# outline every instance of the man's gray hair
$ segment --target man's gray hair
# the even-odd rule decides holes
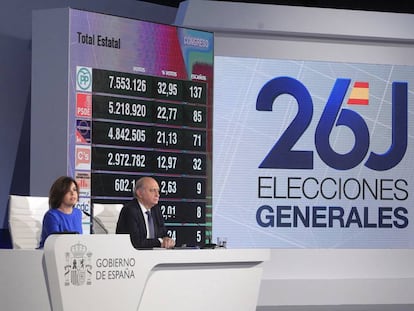
[[[137,180],[136,180],[133,190],[133,196],[136,198],[138,198],[136,193],[138,189],[140,189],[144,184],[147,179],[152,179],[152,177],[150,177],[144,176],[146,177],[142,177]]]

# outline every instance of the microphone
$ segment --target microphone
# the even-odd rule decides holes
[[[84,210],[81,211],[87,216],[91,218],[92,222],[92,230],[91,228],[92,234],[95,234],[95,228],[94,223],[98,224],[101,229],[107,234],[109,233],[107,229],[100,219],[97,218],[93,216],[89,213]]]

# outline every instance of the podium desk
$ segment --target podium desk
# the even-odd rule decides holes
[[[58,235],[47,238],[44,250],[1,250],[0,255],[1,273],[2,277],[0,299],[5,310],[51,310],[55,311],[86,310],[161,310],[166,308],[173,310],[256,310],[262,274],[262,263],[270,258],[270,251],[265,249],[173,249],[136,250],[132,247],[128,235]]]
[[[14,250],[6,249],[0,249],[0,305],[1,310],[10,311],[19,310],[29,310],[38,311],[43,310],[48,311],[52,309],[49,301],[47,289],[47,283],[44,266],[43,267],[44,253],[40,250],[24,250],[18,249]]]

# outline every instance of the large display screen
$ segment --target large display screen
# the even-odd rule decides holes
[[[413,121],[414,68],[410,66],[247,58],[216,56],[215,62],[214,146],[213,225],[214,236],[227,237],[228,247],[311,248],[414,248],[414,205],[413,193],[414,173],[411,165],[414,158],[413,135]]]
[[[160,204],[170,236],[176,239],[176,245],[203,245],[211,232],[211,168],[212,154],[211,119],[213,72],[213,37],[212,33],[70,9],[70,43],[69,128],[70,135],[68,149],[69,155],[68,173],[76,178],[80,185],[80,209],[89,210],[95,202],[104,203],[124,203],[132,198],[132,190],[137,179],[142,176],[153,176],[160,185]]]

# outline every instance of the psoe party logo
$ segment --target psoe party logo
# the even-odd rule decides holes
[[[92,268],[91,261],[92,253],[88,251],[86,246],[78,242],[78,243],[71,246],[69,251],[65,253],[65,259],[66,263],[64,267],[65,286],[75,285],[76,286],[87,285],[91,285],[92,275]]]
[[[349,88],[350,92],[347,102],[349,108],[358,105],[368,106],[369,102],[369,82],[363,81],[355,81],[351,87],[351,79],[337,78],[332,88],[322,113],[320,116],[313,134],[315,150],[320,159],[328,166],[336,170],[349,170],[361,164],[374,171],[385,171],[394,168],[404,158],[407,148],[408,128],[407,111],[408,82],[393,82],[392,86],[391,131],[390,148],[385,152],[380,154],[370,149],[370,133],[366,121],[360,114],[353,110],[342,106]],[[304,84],[292,77],[281,76],[268,81],[261,89],[258,94],[256,104],[256,111],[271,111],[275,109],[274,102],[277,97],[286,94],[291,96],[297,101],[298,109],[296,115],[261,162],[258,168],[277,169],[314,169],[314,150],[294,150],[294,146],[307,131],[312,130],[309,126],[313,120],[314,103],[310,93]],[[352,131],[354,138],[353,146],[346,152],[338,152],[331,144],[330,135],[336,126],[343,126]]]

